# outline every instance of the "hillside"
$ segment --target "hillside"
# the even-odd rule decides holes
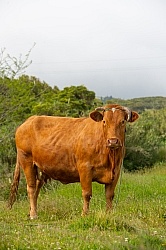
[[[116,103],[120,104],[124,106],[126,106],[140,113],[141,112],[145,111],[147,109],[157,109],[155,110],[161,109],[166,107],[166,97],[158,96],[154,97],[143,97],[130,99],[126,100],[114,98],[110,99],[104,98],[101,100],[105,103]]]

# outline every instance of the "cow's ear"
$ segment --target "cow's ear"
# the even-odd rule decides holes
[[[139,117],[138,113],[134,111],[131,112],[131,117],[129,121],[129,122],[133,122],[137,120]]]
[[[97,122],[99,122],[103,120],[103,116],[100,112],[95,110],[96,111],[91,112],[90,115],[91,119],[92,119]]]

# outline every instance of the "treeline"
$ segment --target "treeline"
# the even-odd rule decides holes
[[[166,116],[166,97],[155,97],[139,98],[128,100],[116,99],[111,97],[110,99],[100,99],[95,97],[95,92],[88,90],[84,85],[67,87],[61,90],[56,86],[52,88],[46,82],[42,82],[35,77],[31,77],[26,75],[23,75],[17,79],[10,79],[6,77],[0,78],[0,160],[1,170],[6,171],[11,171],[11,167],[15,164],[15,160],[16,154],[14,136],[17,126],[30,116],[35,114],[40,115],[52,115],[77,117],[88,116],[90,111],[94,109],[95,107],[103,105],[105,103],[117,103],[128,107],[139,112],[140,114],[140,119],[132,125],[127,125],[126,144],[126,157],[124,163],[124,167],[129,170],[134,170],[154,165],[157,162],[166,160],[166,128],[165,124]]]
[[[104,98],[102,98],[100,99],[104,102],[102,103],[118,103],[124,106],[130,107],[132,109],[140,113],[148,109],[154,109],[156,110],[161,109],[166,107],[166,98],[164,97],[159,96],[155,97],[149,97],[135,98],[126,100],[115,98],[113,98],[113,97],[109,99],[108,97]]]

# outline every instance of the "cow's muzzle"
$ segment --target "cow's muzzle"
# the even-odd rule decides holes
[[[116,149],[120,147],[122,147],[122,145],[119,139],[117,138],[110,138],[108,139],[107,140],[107,147],[111,148],[112,149]]]

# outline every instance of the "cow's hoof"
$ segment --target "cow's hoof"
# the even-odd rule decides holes
[[[34,216],[30,216],[30,220],[34,220],[38,218],[38,216],[36,215]]]
[[[82,211],[81,216],[84,217],[88,215],[88,212],[86,212]]]
[[[28,217],[27,215],[28,219],[33,220],[37,219],[39,217],[37,215],[33,215],[33,216],[28,215]]]

